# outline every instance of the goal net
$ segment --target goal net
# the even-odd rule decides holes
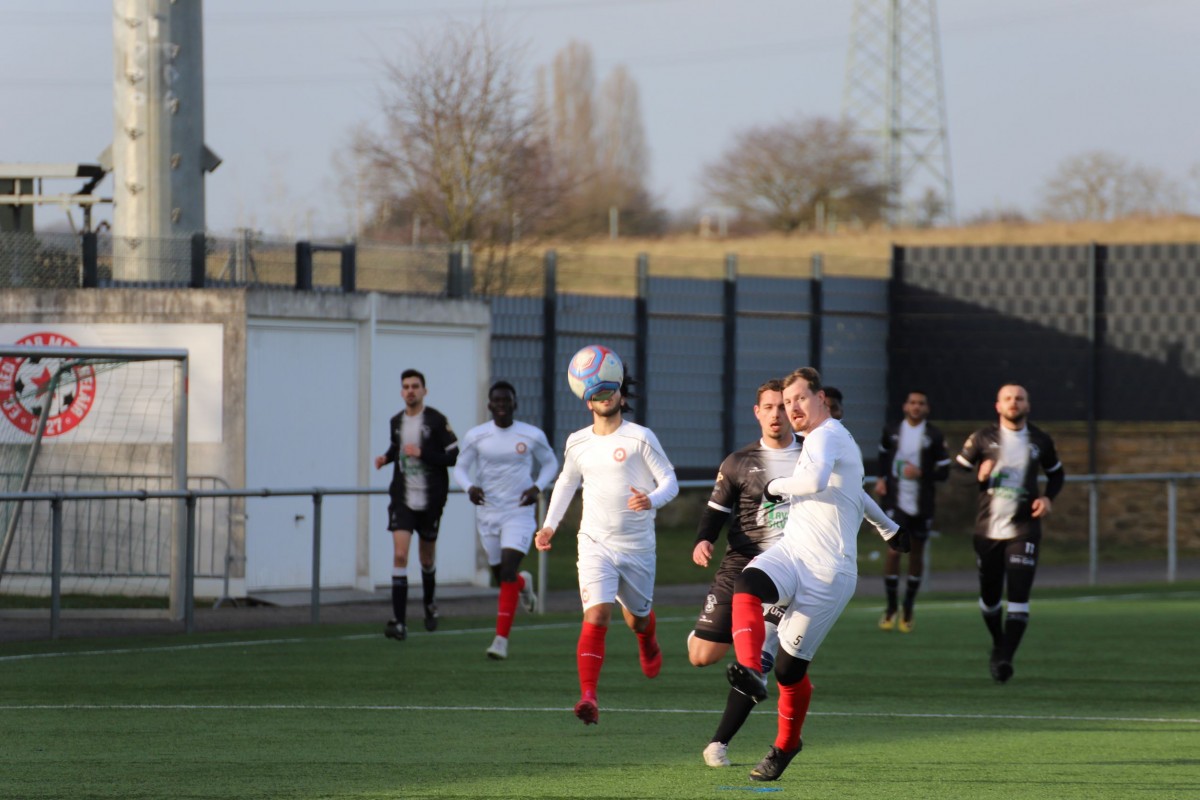
[[[186,489],[187,351],[181,350],[79,348],[54,338],[30,336],[23,341],[53,341],[55,345],[0,345],[0,493],[66,492],[105,493]],[[185,502],[177,498],[120,499],[103,497],[80,499],[65,498],[62,507],[61,591],[65,594],[150,595],[169,597],[172,616],[178,616],[183,600],[186,531]],[[19,498],[0,501],[0,593],[49,597],[52,577],[52,505],[45,500]]]

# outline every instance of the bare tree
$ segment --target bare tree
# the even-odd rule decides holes
[[[561,207],[556,232],[569,235],[585,235],[607,230],[610,208],[617,208],[622,218],[632,223],[627,229],[633,232],[647,232],[648,222],[666,219],[657,211],[646,187],[648,158],[636,83],[625,67],[617,67],[604,81],[597,97],[590,46],[573,41],[555,55],[548,80],[544,70],[539,72],[539,89],[543,97],[540,104],[547,109],[547,129],[555,171],[569,195]]]
[[[856,138],[850,125],[821,118],[801,118],[768,126],[754,127],[736,134],[734,142],[717,161],[704,167],[702,184],[714,200],[779,231],[790,232],[813,223],[819,213],[827,217],[871,223],[879,219],[885,207],[886,189],[874,174],[876,157],[870,145]]]
[[[533,231],[546,219],[560,198],[549,165],[548,147],[537,118],[520,89],[521,48],[494,32],[486,21],[472,26],[451,23],[440,37],[414,38],[407,56],[384,62],[385,78],[381,94],[385,122],[382,131],[360,130],[355,137],[354,152],[370,168],[377,218],[386,209],[403,209],[405,214],[417,216],[447,242],[468,242],[474,245],[485,288],[499,289],[496,269],[503,271],[523,231]]]
[[[1046,218],[1073,221],[1089,220],[1106,221],[1136,214],[1154,215],[1181,211],[1186,205],[1183,189],[1159,170],[1131,163],[1119,155],[1102,151],[1092,151],[1065,159],[1045,182],[1042,191],[1042,213]]]

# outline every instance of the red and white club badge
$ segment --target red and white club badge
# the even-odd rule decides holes
[[[613,456],[614,460],[618,462],[622,462],[626,459],[627,455],[626,450],[622,447],[617,447],[613,452]]]
[[[31,358],[20,356],[11,356],[0,359],[0,414],[17,428],[31,435],[35,434],[42,411],[49,404],[45,437],[59,436],[77,427],[93,408],[96,397],[96,375],[93,365],[76,365],[69,368],[51,392],[50,387],[54,374],[69,360],[60,358]],[[40,332],[23,337],[14,344],[63,347],[77,347],[77,343],[66,336],[50,332]]]
[[[525,442],[522,441],[517,443],[515,449],[518,454],[524,454],[527,450],[527,446]]]

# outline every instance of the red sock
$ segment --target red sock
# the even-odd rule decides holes
[[[599,676],[605,655],[605,639],[608,628],[584,621],[582,627],[577,649],[577,664],[581,691],[582,695],[595,695]]]
[[[507,638],[511,630],[518,600],[520,585],[519,581],[501,582],[498,603],[498,611],[496,625],[496,634]]]
[[[787,685],[779,684],[778,713],[778,730],[775,746],[786,752],[792,752],[798,748],[801,737],[801,731],[809,706],[813,690],[813,686],[807,674],[798,684]]]
[[[765,629],[761,599],[752,594],[739,592],[734,594],[732,601],[732,636],[737,662],[762,672],[761,652],[765,637]]]
[[[640,653],[645,659],[653,658],[659,649],[655,636],[656,632],[656,618],[653,609],[648,616],[648,623],[646,629],[642,632],[636,634],[638,639]]]

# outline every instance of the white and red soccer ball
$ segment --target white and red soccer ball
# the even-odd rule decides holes
[[[624,377],[624,366],[619,356],[613,351],[605,346],[594,344],[580,349],[572,358],[568,366],[568,382],[573,393],[585,401],[591,400],[595,394],[620,390]]]

